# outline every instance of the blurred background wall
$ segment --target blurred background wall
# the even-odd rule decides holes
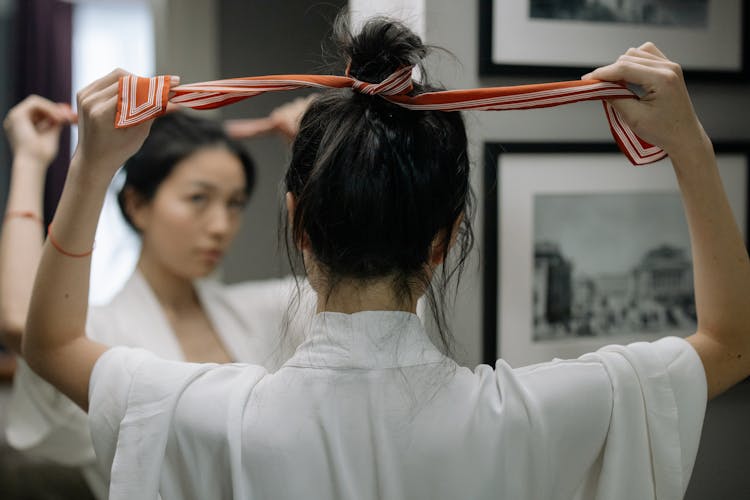
[[[221,76],[225,77],[274,74],[319,72],[324,71],[320,45],[330,33],[331,22],[339,10],[347,4],[345,0],[326,1],[322,3],[299,0],[272,2],[257,1],[243,2],[221,0],[217,7],[217,42],[220,49],[217,60]],[[227,255],[224,267],[224,276],[230,281],[275,277],[289,273],[285,253],[278,244],[277,227],[280,204],[280,186],[289,156],[289,144],[278,135],[254,138],[247,143],[256,161],[258,169],[258,182],[251,198],[243,228],[232,251]],[[273,93],[220,109],[223,118],[261,117],[268,115],[273,109],[298,96],[307,95],[306,91]]]

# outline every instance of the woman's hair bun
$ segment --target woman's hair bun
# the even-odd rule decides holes
[[[425,294],[433,312],[445,351],[450,352],[449,332],[444,309],[449,277],[460,274],[473,242],[470,220],[473,211],[466,132],[461,113],[432,110],[410,110],[386,99],[342,88],[321,92],[303,115],[285,179],[286,189],[297,201],[291,217],[283,217],[291,265],[313,263],[321,272],[310,277],[330,293],[343,280],[367,281],[388,280],[398,298],[408,302],[416,293]],[[345,63],[350,63],[350,75],[363,82],[380,83],[400,67],[414,65],[421,69],[420,82],[414,84],[414,95],[425,89],[440,90],[427,84],[422,61],[429,51],[417,35],[401,23],[385,18],[370,18],[354,36],[349,30],[345,13],[337,18],[334,34]],[[436,251],[441,253],[442,271],[428,271]],[[453,242],[459,251],[455,261],[447,256]],[[295,260],[303,246],[311,259]]]
[[[419,36],[402,23],[385,17],[376,17],[368,20],[355,36],[351,33],[345,16],[339,16],[335,28],[335,34],[341,46],[341,50],[345,59],[345,63],[349,63],[349,75],[359,80],[370,83],[378,83],[382,81],[399,68],[410,65],[418,65],[428,52],[428,47],[424,45]]]

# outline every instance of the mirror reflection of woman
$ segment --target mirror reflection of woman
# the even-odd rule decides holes
[[[87,336],[109,345],[126,345],[146,348],[167,359],[223,363],[237,361],[258,363],[274,369],[293,352],[296,334],[291,327],[283,339],[279,336],[294,284],[288,280],[270,280],[226,286],[210,278],[237,234],[255,179],[255,166],[249,154],[216,123],[177,111],[158,119],[140,150],[125,162],[126,180],[118,198],[125,219],[141,238],[141,249],[136,270],[109,304],[88,309]],[[70,108],[32,95],[12,109],[3,123],[14,154],[11,187],[0,244],[0,318],[4,343],[19,354],[33,280],[45,236],[41,222],[42,196],[46,169],[56,155],[61,128],[77,118]],[[9,444],[30,454],[67,465],[81,466],[88,484],[100,499],[106,495],[106,480],[96,466],[84,413],[21,363],[16,374],[6,433]],[[265,123],[265,129],[293,130],[307,101],[295,101],[277,110]]]

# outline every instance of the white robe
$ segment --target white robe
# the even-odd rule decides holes
[[[326,312],[315,316],[309,335],[291,359],[274,374],[255,364],[188,364],[162,360],[148,351],[118,347],[107,351],[96,363],[90,382],[90,424],[97,456],[111,475],[111,499],[273,499],[517,499],[678,500],[685,494],[697,451],[707,397],[705,374],[697,353],[684,339],[666,338],[656,342],[607,347],[575,360],[560,360],[514,370],[500,359],[494,369],[484,364],[472,371],[458,366],[433,347],[417,316],[406,313],[371,311],[349,315]]]
[[[234,360],[260,364],[272,371],[278,368],[292,353],[303,337],[299,321],[292,322],[282,343],[279,333],[291,298],[296,291],[292,278],[244,283],[227,286],[212,280],[196,280],[196,291],[209,319],[225,349]],[[97,465],[91,441],[86,414],[76,405],[29,369],[21,360],[14,379],[12,396],[8,406],[6,438],[10,445],[31,455],[66,465],[81,466],[86,480],[98,498],[105,498],[107,485],[105,475]],[[184,360],[184,355],[166,316],[152,290],[140,273],[136,272],[109,304],[90,308],[87,320],[87,336],[108,345],[120,345],[145,348],[167,359]],[[301,285],[309,303],[310,295],[305,285]],[[308,322],[312,312],[308,310],[300,315],[307,314]]]

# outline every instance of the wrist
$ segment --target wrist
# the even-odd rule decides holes
[[[28,151],[21,150],[13,153],[13,167],[14,171],[29,171],[35,174],[45,175],[48,168],[51,162],[51,160]]]
[[[698,151],[703,151],[710,142],[710,140],[705,132],[702,125],[696,116],[693,114],[688,116],[675,115],[671,118],[670,123],[665,123],[664,130],[666,137],[670,140],[664,140],[664,144],[661,144],[662,148],[668,153],[670,157],[681,156],[688,157]]]
[[[103,175],[103,172],[97,171],[92,171],[89,164],[78,164],[72,161],[67,175],[65,185],[66,190],[69,187],[74,191],[84,196],[85,198],[96,197],[105,193],[109,186],[112,176]]]
[[[113,163],[102,158],[94,158],[88,157],[77,150],[71,160],[68,176],[75,180],[90,183],[103,183],[108,185],[120,166]]]
[[[706,158],[713,158],[714,154],[713,145],[710,139],[701,126],[698,124],[698,130],[693,134],[689,135],[680,143],[667,150],[667,152],[675,167],[679,168],[683,165],[688,165],[694,163],[703,163]]]

